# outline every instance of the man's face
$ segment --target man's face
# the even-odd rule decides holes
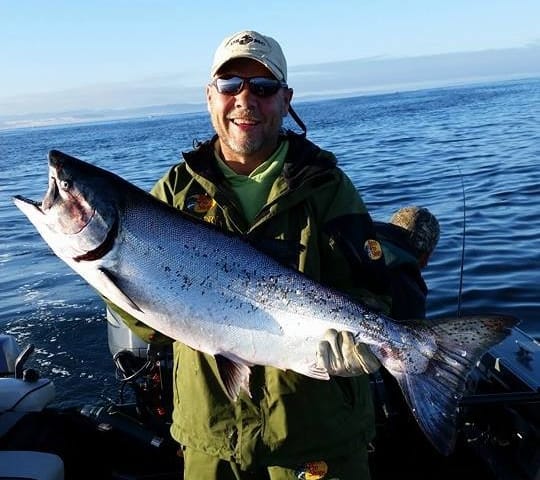
[[[243,89],[235,95],[220,94],[212,84],[207,87],[207,102],[213,126],[219,138],[222,154],[225,160],[243,159],[252,163],[256,166],[266,160],[276,148],[283,117],[287,114],[293,90],[281,88],[274,95],[267,97],[260,97],[251,92],[245,83]],[[260,63],[251,59],[242,58],[229,61],[220,71],[218,77],[235,76],[246,78],[257,77],[264,77],[273,78],[272,74]]]

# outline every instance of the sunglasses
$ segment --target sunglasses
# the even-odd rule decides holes
[[[221,77],[214,79],[211,83],[220,94],[233,96],[239,94],[247,83],[250,92],[255,95],[262,98],[270,97],[274,95],[282,88],[288,88],[287,84],[276,79],[264,77],[254,77],[246,78],[235,76],[230,77]]]

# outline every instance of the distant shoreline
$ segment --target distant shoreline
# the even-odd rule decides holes
[[[57,112],[59,113],[13,116],[4,120],[0,120],[0,134],[16,130],[50,128],[114,122],[143,120],[193,114],[200,114],[206,112],[206,104],[201,103],[193,104],[179,104],[153,105],[131,109],[124,109],[104,110],[93,112],[87,110],[79,112]],[[363,96],[387,95],[396,93],[449,88],[463,88],[480,85],[533,80],[540,79],[540,73],[536,74],[521,74],[498,76],[481,76],[474,78],[455,79],[446,81],[422,81],[391,85],[382,85],[378,87],[367,87],[358,89],[318,92],[303,94],[295,94],[294,103],[319,102]]]

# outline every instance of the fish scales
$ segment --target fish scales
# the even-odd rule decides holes
[[[188,220],[181,224],[169,209],[162,209],[159,203],[155,212],[146,208],[143,216],[162,219],[158,225],[151,225],[149,220],[141,221],[141,214],[135,202],[125,211],[131,213],[121,219],[122,235],[112,258],[121,289],[131,298],[138,298],[137,305],[144,311],[158,311],[168,322],[160,325],[160,330],[173,338],[181,338],[193,347],[211,354],[234,351],[235,355],[253,364],[264,364],[306,372],[313,363],[319,340],[328,327],[358,332],[358,321],[366,312],[362,306],[331,290],[315,284],[306,277],[290,270],[264,255],[248,244]],[[371,332],[370,342],[379,343],[389,336],[382,321],[375,327],[363,331],[366,340]],[[196,333],[205,332],[202,339],[192,338],[190,333],[192,318],[205,327]],[[154,240],[152,246],[141,240],[150,234]],[[142,284],[135,280],[143,277],[156,281]],[[208,334],[215,340],[209,343]],[[272,341],[268,341],[267,335],[272,335]],[[233,329],[234,335],[227,331]]]

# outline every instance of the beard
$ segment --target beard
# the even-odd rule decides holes
[[[242,141],[237,141],[229,136],[220,136],[221,141],[232,151],[238,154],[249,155],[256,153],[262,149],[264,142],[262,138],[246,139]]]
[[[227,123],[223,123],[222,119],[212,115],[211,118],[214,129],[223,144],[234,153],[241,155],[253,155],[263,150],[269,145],[275,145],[281,129],[281,123],[272,126],[271,131],[259,132],[254,135],[232,135],[227,127]],[[259,120],[248,110],[243,112],[242,118],[248,119]],[[228,118],[225,122],[229,122]]]

